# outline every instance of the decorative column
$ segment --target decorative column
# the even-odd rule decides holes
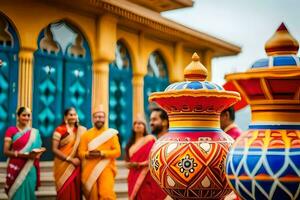
[[[133,116],[134,120],[136,116],[138,114],[144,114],[144,87],[143,89],[144,83],[144,78],[145,74],[141,73],[137,73],[133,75],[132,83],[133,85]]]
[[[94,61],[93,76],[93,84],[92,103],[92,107],[94,107],[100,104],[103,104],[105,112],[107,113],[108,111],[108,99],[109,93],[108,89],[109,85],[109,61],[105,61],[97,60],[99,61]]]
[[[98,18],[96,26],[97,30],[96,39],[96,53],[94,62],[93,67],[93,85],[92,104],[92,108],[100,104],[103,104],[104,111],[107,113],[106,120],[108,120],[109,96],[109,63],[115,59],[115,51],[116,43],[117,35],[116,37],[117,27],[117,21],[115,17],[111,15],[104,15]]]
[[[213,56],[213,51],[210,49],[206,50],[203,52],[202,59],[203,57],[202,62],[204,66],[205,66],[208,71],[208,73],[207,80],[210,81],[211,81],[212,77],[211,74],[212,76],[212,68],[211,63]]]
[[[19,84],[18,103],[18,107],[21,106],[26,106],[32,109],[32,97],[33,91],[32,93],[33,85],[33,56],[34,50],[29,48],[21,48],[19,54]]]
[[[145,36],[143,31],[139,32],[138,47],[138,51],[139,53],[137,61],[138,61],[137,66],[140,66],[138,67],[134,67],[133,77],[132,81],[133,91],[133,120],[135,119],[137,114],[142,114],[143,116],[145,112],[144,105],[144,78],[147,73],[147,60],[142,58],[144,58],[144,46]]]

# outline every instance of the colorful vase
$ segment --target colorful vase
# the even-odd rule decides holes
[[[297,42],[289,33],[284,24],[281,25],[265,46],[265,50],[269,57],[255,62],[252,66],[252,68],[244,73],[238,73],[227,75],[226,79],[233,82],[240,93],[244,96],[251,107],[252,117],[252,121],[247,132],[238,138],[232,147],[226,161],[226,168],[227,178],[237,194],[243,199],[258,199],[256,200],[273,199],[283,200],[290,199],[300,199],[300,63],[300,59],[296,56],[299,47]]]
[[[149,100],[156,103],[168,113],[170,128],[167,134],[158,139],[151,151],[150,158],[150,171],[152,176],[165,192],[174,199],[223,199],[231,190],[225,176],[225,160],[230,147],[233,143],[233,139],[221,130],[219,118],[222,111],[237,102],[240,98],[239,93],[226,91],[220,86],[214,83],[206,81],[207,71],[205,67],[200,63],[198,55],[195,53],[192,58],[192,62],[185,68],[184,73],[185,81],[171,84],[166,88],[164,92],[158,92],[151,94]]]

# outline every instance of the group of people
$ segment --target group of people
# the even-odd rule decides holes
[[[80,200],[84,194],[85,199],[99,199],[112,200],[117,198],[114,192],[114,179],[116,172],[115,159],[121,155],[121,151],[118,136],[118,131],[111,129],[105,128],[105,113],[102,106],[99,106],[93,110],[93,128],[88,130],[78,123],[78,117],[75,108],[68,108],[64,113],[64,121],[55,130],[53,134],[52,145],[52,150],[54,154],[54,175],[57,193],[57,199]],[[20,107],[17,111],[17,125],[8,128],[5,134],[4,143],[4,154],[9,158],[8,162],[5,189],[9,199],[22,200],[31,200],[36,199],[35,191],[40,184],[40,177],[39,158],[46,149],[42,147],[42,141],[38,130],[30,127],[31,113],[31,109],[24,107]]]
[[[105,123],[106,114],[103,109],[102,105],[94,109],[92,114],[93,128],[88,130],[78,123],[78,117],[75,108],[69,108],[65,110],[63,122],[55,129],[52,139],[52,150],[54,154],[54,175],[57,193],[57,199],[64,199],[81,200],[83,195],[86,200],[112,200],[116,199],[116,195],[114,191],[114,182],[116,174],[116,168],[115,159],[121,156],[121,150],[118,137],[118,131],[114,129],[106,128]],[[46,149],[42,147],[42,141],[38,130],[30,127],[31,113],[30,109],[25,107],[20,107],[17,111],[17,125],[8,128],[5,134],[4,143],[4,154],[9,158],[8,162],[5,189],[9,199],[16,199],[20,200],[25,199],[36,199],[35,195],[35,191],[40,184],[40,177],[39,158]],[[167,199],[168,197],[150,175],[148,167],[148,161],[151,148],[157,139],[168,132],[169,124],[167,112],[159,108],[154,108],[151,113],[150,120],[150,128],[152,134],[148,134],[146,121],[142,115],[138,115],[133,124],[131,137],[126,147],[125,159],[126,165],[129,169],[128,180],[128,194],[130,200],[142,200],[153,199],[160,200]],[[221,125],[223,116],[223,121],[229,120],[233,123],[234,117],[233,111],[233,121],[231,111],[225,111],[221,117]],[[231,123],[228,122],[225,126],[237,135],[239,130]]]

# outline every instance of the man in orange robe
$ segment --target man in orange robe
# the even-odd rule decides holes
[[[116,171],[115,159],[119,157],[121,154],[120,146],[117,134],[118,134],[118,131],[114,129],[108,129],[104,127],[105,121],[105,113],[103,110],[103,106],[98,106],[93,112],[93,121],[94,127],[87,131],[82,135],[78,151],[80,157],[82,161],[82,172],[81,179],[83,186],[83,192],[87,200],[116,200],[116,195],[114,191],[114,186]]]

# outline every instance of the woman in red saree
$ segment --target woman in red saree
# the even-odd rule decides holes
[[[55,155],[54,162],[54,174],[57,193],[57,199],[62,200],[79,200],[82,198],[80,186],[81,182],[80,173],[80,161],[77,155],[77,150],[80,140],[82,133],[86,131],[86,128],[78,125],[78,121],[77,114],[75,109],[71,107],[67,109],[64,113],[64,121],[61,125],[57,127],[53,134],[53,140],[52,149]]]
[[[147,134],[145,120],[139,114],[137,118],[133,124],[132,136],[126,147],[126,155],[125,160],[129,169],[128,180],[128,192],[130,200],[160,200],[165,199],[166,196],[151,176],[148,167],[148,163],[150,151],[152,147],[156,140],[154,136]]]
[[[39,166],[39,158],[46,148],[41,148],[42,141],[38,130],[30,127],[29,123],[31,119],[31,109],[24,107],[20,107],[17,111],[17,125],[9,127],[5,133],[4,150],[4,154],[9,158],[8,162],[5,189],[9,199],[22,200],[32,200],[36,199],[35,195],[35,191],[40,184],[40,180],[39,177],[40,173]]]

